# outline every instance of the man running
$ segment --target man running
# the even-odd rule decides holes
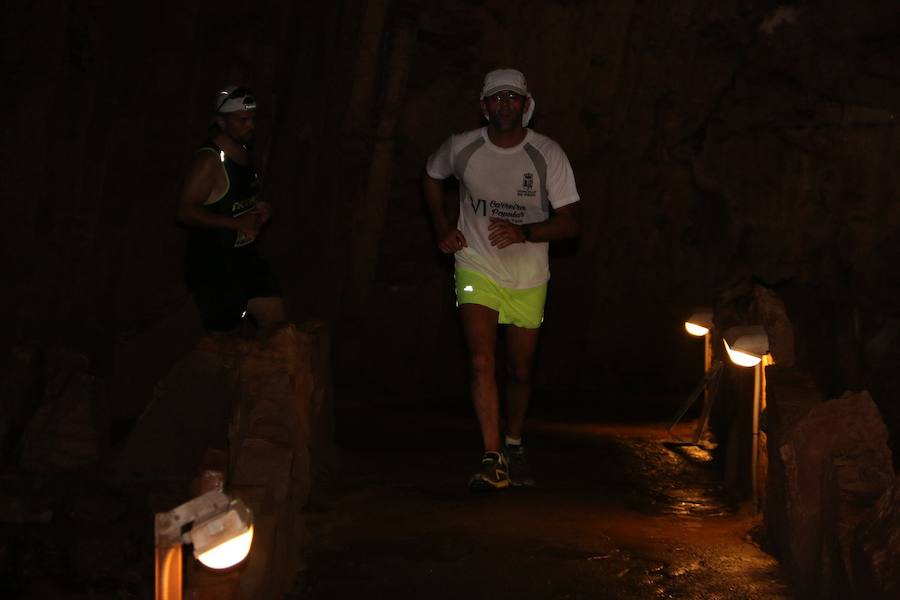
[[[213,102],[214,118],[212,136],[197,152],[180,190],[176,218],[189,229],[186,257],[186,280],[204,320],[204,326],[210,332],[228,332],[236,329],[248,312],[261,332],[268,333],[285,320],[285,310],[278,281],[265,262],[258,256],[254,242],[271,215],[271,205],[257,199],[260,179],[252,164],[250,152],[255,126],[256,100],[246,88],[230,85],[217,94]]]
[[[449,137],[427,161],[424,191],[442,253],[454,253],[456,296],[469,355],[470,387],[485,450],[480,467],[470,480],[470,490],[480,491],[535,484],[526,462],[522,436],[530,396],[533,364],[549,278],[548,241],[575,237],[579,230],[578,194],[568,158],[556,142],[526,127],[536,106],[521,72],[511,69],[491,70],[485,77],[479,104],[488,126]],[[507,348],[506,431],[501,445],[499,398],[495,370],[497,325],[505,325]],[[443,209],[443,180],[452,175],[459,180],[460,210],[457,225],[449,223]]]

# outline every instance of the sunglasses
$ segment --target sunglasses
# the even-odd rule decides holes
[[[525,96],[521,94],[511,91],[501,91],[483,98],[488,101],[500,102],[504,101],[515,102],[519,102],[524,101]]]

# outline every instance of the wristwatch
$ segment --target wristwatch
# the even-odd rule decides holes
[[[522,225],[521,228],[522,234],[523,232],[524,239],[526,242],[530,241],[531,237],[531,229],[529,225]]]

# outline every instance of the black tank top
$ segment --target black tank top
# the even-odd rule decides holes
[[[253,241],[230,229],[212,229],[196,227],[188,227],[189,234],[186,261],[188,283],[220,277],[236,257],[254,251]],[[213,152],[224,167],[226,178],[226,192],[215,201],[204,204],[204,208],[221,215],[236,217],[250,210],[256,206],[259,189],[259,177],[252,164],[242,165],[232,160],[212,140],[208,140],[197,152]]]

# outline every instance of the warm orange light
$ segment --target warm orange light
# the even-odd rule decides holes
[[[684,324],[685,330],[691,335],[699,337],[705,336],[709,332],[709,328],[702,325],[686,321]]]
[[[231,499],[220,490],[211,490],[180,505],[168,512],[155,514],[155,600],[182,600],[182,543],[191,543],[194,547],[194,554],[201,563],[212,569],[224,569],[234,565],[245,559],[249,552],[253,537],[252,512],[240,499]],[[182,532],[189,524],[192,528],[186,533]]]
[[[723,340],[730,359],[737,365],[745,367],[753,367],[760,363],[763,357],[753,355],[737,350],[732,349],[726,340]]]
[[[697,308],[684,322],[685,329],[691,335],[699,337],[706,336],[713,326],[713,311],[709,308]]]
[[[225,569],[237,564],[246,558],[250,550],[253,536],[253,526],[251,525],[248,530],[242,534],[204,552],[196,557],[204,565],[212,569]]]

